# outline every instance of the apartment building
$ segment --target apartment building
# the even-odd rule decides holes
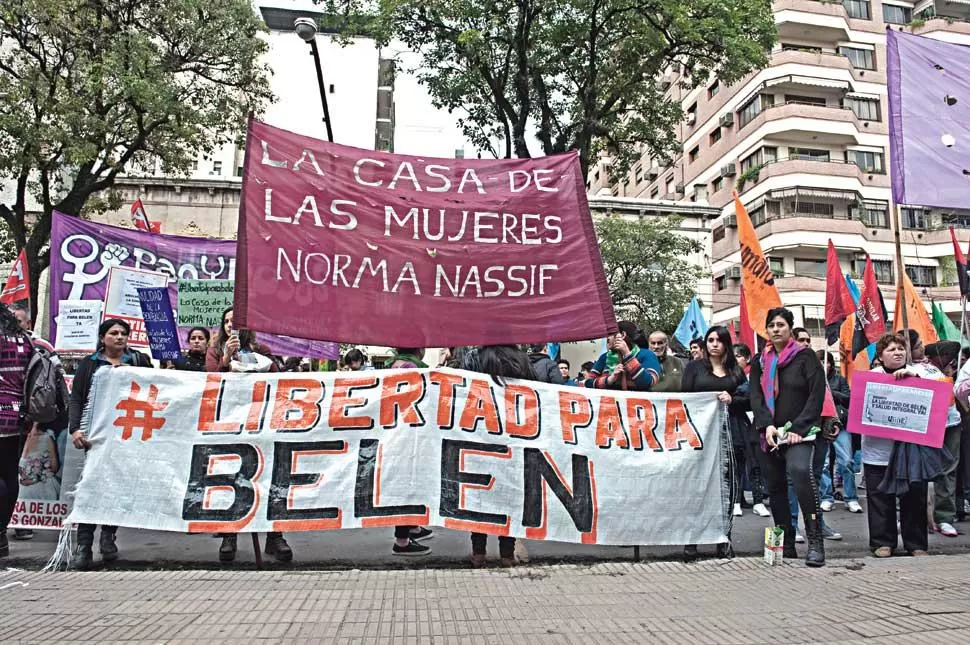
[[[677,70],[670,70],[663,80],[673,98],[681,103],[686,116],[679,129],[680,149],[672,159],[642,158],[625,177],[611,177],[608,158],[593,167],[589,176],[591,193],[695,202],[720,209],[720,216],[711,223],[712,321],[725,323],[739,317],[740,257],[731,191],[736,190],[745,204],[776,277],[784,302],[794,310],[797,320],[820,337],[823,324],[827,241],[831,239],[837,248],[843,271],[860,277],[866,252],[871,256],[891,314],[894,306],[896,270],[889,158],[885,30],[889,28],[970,45],[970,0],[906,2],[901,0],[776,0],[773,4],[778,37],[767,67],[728,87],[715,77],[690,92],[680,88]],[[900,205],[904,269],[927,300],[934,299],[954,318],[960,308],[948,225],[956,227],[963,245],[970,241],[970,212],[953,212]]]

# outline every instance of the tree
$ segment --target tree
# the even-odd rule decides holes
[[[260,111],[270,98],[267,67],[259,59],[268,47],[260,36],[264,28],[248,0],[160,0],[148,3],[131,0],[21,0],[0,6],[0,178],[14,183],[14,204],[0,206],[0,216],[9,228],[17,248],[27,248],[33,298],[36,302],[39,273],[49,265],[49,242],[52,210],[74,215],[121,207],[116,193],[110,190],[129,164],[160,161],[167,173],[186,173],[200,154],[239,137],[248,111]],[[28,206],[31,198],[37,201],[36,213]]]
[[[421,65],[417,72],[438,107],[458,112],[465,134],[479,147],[505,157],[532,157],[534,140],[545,155],[578,150],[585,173],[598,150],[606,149],[615,158],[616,170],[623,170],[645,150],[658,157],[670,156],[678,144],[674,131],[682,116],[681,104],[666,92],[661,80],[666,69],[683,68],[685,89],[704,83],[715,74],[725,86],[764,66],[776,32],[770,0],[453,0],[444,3],[422,0],[316,0],[333,13],[353,17],[376,11],[372,24],[380,41],[398,40],[420,54]],[[345,24],[361,25],[359,18]],[[503,143],[496,151],[496,137]]]
[[[695,295],[697,281],[707,273],[686,259],[701,250],[701,245],[679,232],[680,218],[670,216],[651,219],[628,220],[617,217],[606,217],[596,221],[596,230],[609,288],[618,319],[631,319],[647,331],[662,330],[669,334],[676,328],[691,297]]]

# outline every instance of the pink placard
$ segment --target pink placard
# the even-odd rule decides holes
[[[910,377],[899,380],[889,374],[864,371],[856,371],[853,375],[851,385],[851,396],[847,428],[850,432],[939,448],[943,443],[948,408],[952,400],[952,382]]]

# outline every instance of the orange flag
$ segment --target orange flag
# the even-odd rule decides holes
[[[900,295],[905,293],[905,298],[908,327],[916,331],[925,345],[939,341],[939,336],[919,295],[908,275],[904,271],[903,275],[904,285],[901,293],[898,289],[894,313],[894,322],[893,331],[903,330],[902,307],[900,301]]]
[[[733,194],[735,204],[738,233],[741,251],[742,275],[742,288],[745,294],[748,318],[754,331],[760,336],[767,338],[765,321],[768,310],[783,305],[769,265],[764,256],[756,233],[749,216],[736,191]]]

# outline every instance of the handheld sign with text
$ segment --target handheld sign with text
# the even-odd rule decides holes
[[[126,321],[131,327],[128,344],[133,347],[149,347],[149,341],[142,316],[140,301],[138,290],[141,288],[166,287],[169,278],[163,273],[141,270],[128,267],[114,266],[108,272],[108,277],[103,314],[103,320],[114,318]]]
[[[943,445],[948,409],[953,397],[951,382],[912,377],[897,380],[892,374],[864,371],[855,371],[852,378],[850,407],[847,428],[850,432],[939,448]]]
[[[55,346],[56,351],[68,353],[73,352],[93,352],[98,346],[98,328],[102,318],[102,311],[104,304],[101,300],[65,300],[59,302],[59,313],[57,319]]]
[[[152,355],[157,360],[179,360],[181,356],[178,332],[170,302],[167,288],[159,287],[155,288],[138,288],[138,295]]]
[[[302,136],[250,120],[239,222],[234,324],[249,329],[321,339],[402,347],[445,346],[578,340],[603,337],[617,326],[585,193],[585,182],[576,153],[532,159],[482,160],[420,158],[351,148]]]
[[[229,307],[233,305],[234,284],[232,280],[189,280],[179,279],[178,284],[178,303],[179,325],[183,327],[193,327],[218,328],[221,324],[223,312]]]

